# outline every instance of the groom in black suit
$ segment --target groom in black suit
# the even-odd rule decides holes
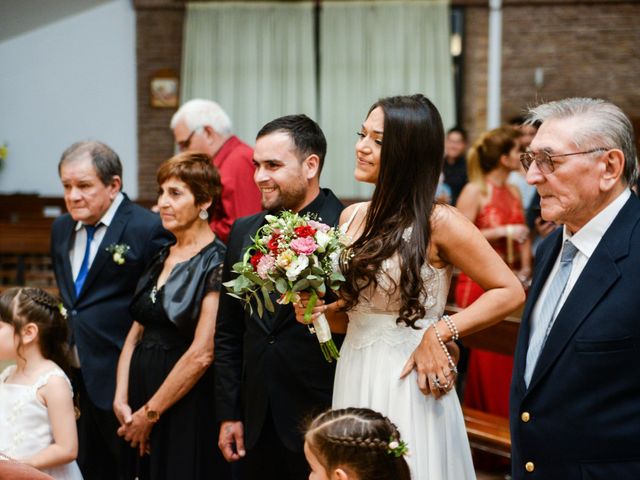
[[[302,325],[297,322],[291,305],[276,305],[275,314],[265,311],[262,317],[246,312],[241,301],[225,294],[221,296],[215,336],[216,409],[222,423],[219,438],[219,446],[228,462],[245,457],[245,479],[270,478],[300,480],[308,477],[309,471],[303,452],[302,424],[307,416],[329,408],[331,404],[335,363],[330,364],[324,359],[316,338]],[[241,259],[258,228],[265,224],[265,215],[287,209],[303,214],[309,212],[317,213],[324,223],[335,226],[344,207],[331,190],[319,188],[319,178],[326,150],[326,140],[319,126],[305,115],[292,115],[276,119],[264,126],[258,134],[254,153],[255,181],[262,193],[263,213],[238,219],[231,230],[223,273],[223,282],[233,278],[231,267]]]
[[[171,235],[162,228],[159,218],[148,210],[134,204],[121,192],[122,168],[118,155],[109,147],[99,142],[90,141],[73,144],[63,154],[58,167],[68,213],[56,219],[52,227],[51,251],[57,284],[69,317],[74,349],[77,354],[80,367],[73,381],[79,395],[81,415],[78,421],[79,446],[78,463],[86,480],[100,479],[111,480],[124,478],[125,465],[133,451],[116,434],[118,423],[112,409],[115,385],[115,373],[120,351],[132,322],[128,307],[139,277],[157,250],[170,239]]]

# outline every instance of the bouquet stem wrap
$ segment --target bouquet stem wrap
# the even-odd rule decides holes
[[[335,344],[332,338],[329,324],[324,314],[320,314],[317,318],[313,320],[312,325],[308,325],[309,330],[312,334],[315,333],[319,342],[323,354],[326,360],[329,362],[339,358],[339,353]],[[312,290],[310,299],[305,310],[304,318],[307,322],[311,321],[313,308],[315,307],[318,297],[316,291]]]

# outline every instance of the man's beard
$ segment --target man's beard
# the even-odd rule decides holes
[[[285,191],[279,188],[278,189],[279,194],[275,199],[270,202],[266,202],[263,196],[262,203],[263,209],[275,212],[285,210],[296,210],[303,204],[307,191],[307,186],[303,183],[297,183],[296,185],[292,185]]]

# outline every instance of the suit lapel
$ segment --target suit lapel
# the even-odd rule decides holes
[[[71,304],[74,304],[76,300],[76,296],[73,276],[70,257],[71,246],[75,236],[75,228],[76,222],[69,217],[69,225],[64,227],[66,231],[64,235],[63,244],[61,249],[62,255],[62,282],[59,287],[65,291],[62,295],[63,298],[71,299]]]
[[[257,231],[265,222],[264,218],[268,212],[264,211],[256,218],[255,222],[249,225],[244,236],[242,243],[241,250],[237,261],[242,261],[244,255],[247,250],[253,243],[253,237]],[[255,322],[267,333],[271,333],[273,324],[274,323],[273,318],[274,314],[264,309],[262,317],[259,317],[254,303],[252,306],[253,310],[250,319]]]
[[[95,281],[107,260],[111,258],[112,254],[106,251],[107,246],[117,243],[120,239],[131,214],[130,202],[126,197],[119,207],[111,223],[108,227],[96,253],[95,257],[90,267],[86,280],[80,293],[80,297],[90,290],[91,284]]]
[[[533,390],[561,353],[580,326],[618,280],[621,274],[617,265],[618,260],[628,255],[629,249],[630,236],[640,218],[640,212],[638,208],[638,199],[632,196],[619,213],[599,243],[566,300],[556,319],[536,365],[528,391]]]

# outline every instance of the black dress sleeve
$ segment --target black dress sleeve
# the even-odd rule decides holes
[[[205,295],[211,292],[220,292],[222,289],[222,278],[223,264],[221,263],[210,270],[206,277],[204,293]]]

